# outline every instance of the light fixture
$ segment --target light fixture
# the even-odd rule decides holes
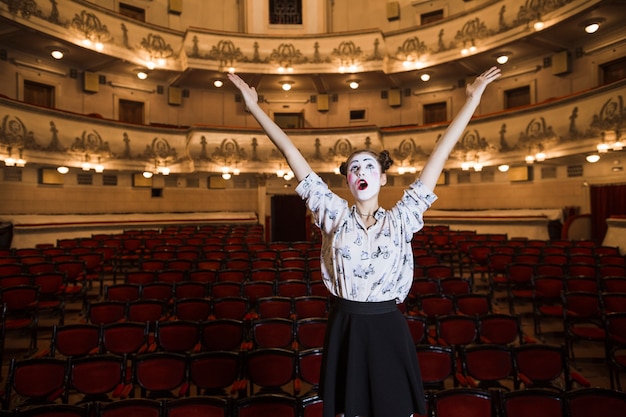
[[[525,162],[530,165],[531,164],[533,164],[535,160],[535,158],[534,156],[529,154],[525,156]]]
[[[470,162],[466,161],[461,163],[461,169],[464,171],[468,171],[471,166]]]
[[[7,147],[7,149],[8,157],[4,159],[5,166],[12,167],[23,167],[26,165],[26,161],[22,156],[22,149],[19,149],[19,157],[15,159],[12,155],[12,149],[11,147]]]
[[[624,143],[619,140],[617,140],[613,143],[612,148],[615,151],[619,151],[623,150]]]
[[[150,171],[144,171],[142,174],[144,178],[148,179],[153,177],[153,173]]]
[[[81,166],[82,170],[85,171],[89,171],[91,168],[91,164],[88,162],[83,162]]]
[[[502,164],[498,166],[498,170],[501,172],[507,172],[509,170],[510,166],[506,164]]]
[[[224,180],[229,180],[231,177],[232,176],[230,172],[228,167],[222,167],[222,175],[221,175]]]
[[[68,173],[69,172],[69,168],[66,166],[61,166],[57,167],[57,172],[64,175]]]
[[[590,163],[595,163],[599,161],[600,159],[600,155],[596,154],[589,154],[591,155],[587,155],[585,159]]]
[[[158,167],[157,169],[157,173],[161,174],[165,176],[169,175],[171,170],[170,169],[169,167],[165,166],[163,167]]]
[[[95,167],[94,168],[95,172],[100,173],[104,172],[104,166],[101,164],[97,164],[93,166]]]
[[[53,50],[52,48],[50,53],[53,58],[57,60],[59,60],[63,58],[66,52],[66,51],[60,48],[54,48]]]
[[[499,51],[492,56],[496,58],[496,62],[501,65],[507,63],[509,59],[512,54],[512,52],[508,51]]]
[[[281,83],[280,81],[281,87],[284,91],[290,91],[292,87],[293,81],[282,81]]]
[[[420,75],[420,77],[421,81],[426,82],[428,82],[431,78],[431,74],[427,72],[425,72]]]
[[[483,168],[483,164],[481,163],[478,160],[474,162],[473,167],[474,171],[481,172]]]
[[[286,181],[288,181],[295,177],[293,171],[289,170],[284,176],[283,174],[283,179]]]
[[[150,61],[149,60],[146,64],[146,67],[150,70],[154,70],[156,68],[156,64],[154,62]]]
[[[281,168],[279,168],[276,172],[277,177],[284,177],[285,173],[285,171]]]
[[[215,81],[214,79],[213,85],[217,88],[221,88],[223,85],[224,84],[222,80],[218,79],[216,79]]]
[[[145,71],[138,71],[137,73],[137,77],[142,80],[143,80],[147,79],[148,75]]]
[[[546,154],[543,152],[541,151],[536,154],[535,155],[535,160],[539,162],[545,161],[546,157]]]
[[[607,153],[609,149],[610,148],[608,144],[604,142],[601,143],[596,146],[598,153]]]
[[[348,83],[349,87],[354,90],[354,89],[358,89],[360,85],[360,80],[349,80]]]
[[[537,30],[538,31],[543,29],[545,25],[543,21],[539,20],[540,21],[535,22],[533,26],[535,30]]]
[[[580,27],[581,25],[583,27],[585,32],[589,34],[593,34],[599,30],[600,26],[605,20],[604,18],[591,18],[593,19],[588,19],[580,23]]]

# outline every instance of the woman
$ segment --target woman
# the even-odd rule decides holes
[[[368,150],[354,152],[340,168],[355,201],[353,206],[329,190],[286,134],[278,127],[258,105],[257,92],[236,75],[229,73],[229,78],[240,91],[249,111],[283,154],[299,182],[296,191],[306,202],[322,234],[321,267],[324,283],[334,297],[325,344],[320,394],[324,401],[324,417],[334,417],[339,414],[348,417],[401,417],[426,413],[422,383],[414,347],[405,319],[395,304],[403,302],[411,286],[413,275],[412,236],[423,227],[423,214],[437,198],[433,192],[448,156],[469,122],[487,85],[500,76],[500,69],[492,67],[467,86],[465,104],[439,140],[417,180],[407,189],[399,202],[390,211],[379,207],[379,191],[388,181],[385,172],[392,162],[385,150],[379,156]]]

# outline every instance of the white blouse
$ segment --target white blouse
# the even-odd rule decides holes
[[[413,235],[423,228],[423,214],[438,197],[418,180],[411,184],[393,208],[389,210],[380,208],[373,214],[377,222],[367,229],[357,213],[355,206],[349,207],[347,201],[332,192],[317,174],[311,173],[297,185],[296,191],[306,202],[322,235],[321,262],[321,272],[324,283],[332,294],[348,300],[374,302],[393,300],[400,303],[404,301],[412,285],[414,263],[411,242]]]

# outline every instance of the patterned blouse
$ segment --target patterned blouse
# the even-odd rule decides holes
[[[412,285],[414,263],[411,242],[413,235],[423,227],[423,214],[438,197],[417,179],[405,192],[399,202],[390,210],[379,208],[374,214],[376,223],[367,229],[357,214],[355,206],[349,207],[347,201],[332,192],[317,174],[311,173],[297,185],[296,191],[306,202],[322,235],[321,262],[321,271],[323,280],[326,286],[333,295],[353,301],[374,302],[393,300],[400,303],[404,301]]]

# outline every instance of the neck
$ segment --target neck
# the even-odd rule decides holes
[[[364,218],[373,217],[378,209],[377,208],[371,211],[371,213],[362,213],[359,209],[355,207],[355,209],[358,215]]]

